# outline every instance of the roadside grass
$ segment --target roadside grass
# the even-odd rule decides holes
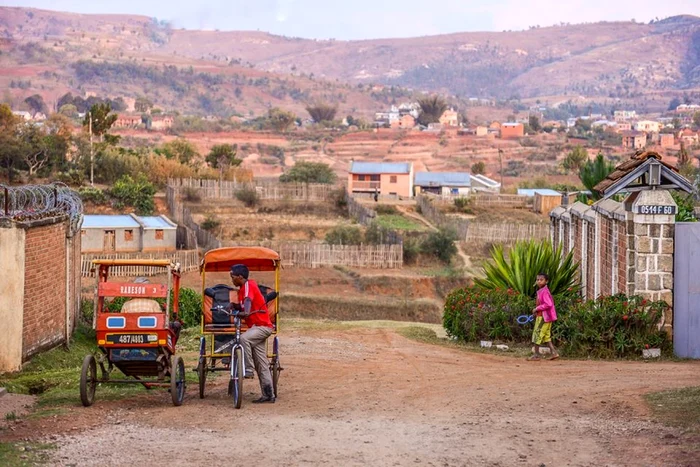
[[[62,346],[36,356],[19,372],[0,376],[0,385],[12,393],[37,395],[39,410],[27,417],[38,417],[57,414],[49,408],[64,405],[80,405],[79,385],[82,362],[86,355],[97,352],[94,331],[81,326],[74,334],[69,349]],[[116,400],[147,392],[143,386],[135,384],[100,384],[97,389],[96,400]],[[199,342],[199,328],[190,328],[182,331],[177,350],[185,358],[186,370],[190,369],[196,361]],[[195,372],[186,371],[186,379],[188,383],[198,381]],[[115,379],[124,376],[117,369],[111,374]],[[100,371],[98,366],[98,377]]]
[[[0,465],[7,467],[25,467],[45,464],[48,460],[50,450],[55,449],[55,445],[40,443],[8,443],[0,442]]]
[[[379,214],[374,222],[380,227],[396,230],[411,231],[423,231],[427,230],[427,227],[420,223],[398,214],[391,214],[383,215]]]
[[[700,387],[688,387],[684,388],[647,394],[644,396],[652,412],[654,419],[666,425],[681,428],[695,434],[700,434]],[[696,447],[700,450],[700,444]]]

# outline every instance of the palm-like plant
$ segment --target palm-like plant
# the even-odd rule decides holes
[[[562,258],[562,249],[561,245],[555,249],[549,241],[525,241],[516,243],[510,251],[507,259],[502,245],[495,245],[492,250],[492,260],[484,265],[485,279],[475,279],[475,284],[481,287],[491,289],[512,289],[522,294],[534,296],[536,292],[534,284],[539,273],[548,274],[550,291],[555,295],[577,287],[576,280],[579,265],[573,261],[572,251]]]
[[[613,163],[606,161],[604,155],[599,153],[594,161],[587,161],[579,170],[579,177],[584,186],[590,191],[594,200],[600,199],[600,194],[596,192],[593,188],[615,170],[615,166]]]

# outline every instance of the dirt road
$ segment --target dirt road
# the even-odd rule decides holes
[[[447,465],[648,466],[700,465],[700,459],[686,449],[688,436],[649,421],[642,393],[700,384],[700,363],[672,363],[561,361],[528,362],[511,357],[473,353],[411,341],[388,329],[359,328],[347,330],[294,330],[283,334],[283,371],[278,403],[259,406],[250,403],[258,394],[257,382],[247,380],[243,409],[235,410],[225,394],[226,382],[222,377],[210,384],[205,400],[198,399],[196,385],[191,384],[183,407],[171,407],[168,393],[155,392],[124,401],[101,402],[98,388],[96,404],[92,408],[71,407],[67,414],[52,419],[31,421],[12,436],[47,440],[58,445],[50,464],[60,465],[296,465]]]

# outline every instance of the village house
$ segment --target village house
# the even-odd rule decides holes
[[[676,113],[682,114],[686,114],[688,113],[693,114],[698,111],[700,111],[700,105],[696,104],[680,104],[676,109]]]
[[[439,121],[443,126],[450,127],[455,127],[459,126],[459,122],[458,113],[453,109],[445,110],[439,119]]]
[[[649,133],[659,133],[659,123],[655,121],[646,120],[636,121],[633,127],[635,131],[639,131]]]
[[[645,147],[647,143],[647,138],[646,133],[638,131],[621,131],[622,139],[622,144],[623,148],[637,150]]]
[[[503,139],[524,137],[524,126],[522,123],[512,122],[502,123],[500,131],[500,137]]]
[[[692,145],[697,144],[699,140],[698,133],[690,129],[686,128],[687,129],[680,130],[678,134],[678,140],[686,145]]]
[[[358,162],[352,161],[348,176],[348,191],[350,194],[357,193],[376,194],[386,196],[388,195],[408,198],[412,196],[413,190],[413,167],[412,163],[388,163]]]
[[[111,128],[135,128],[139,127],[142,123],[142,118],[140,114],[118,114],[117,118]]]
[[[14,111],[13,109],[12,113],[14,116],[22,119],[25,121],[31,121],[32,117],[32,116],[29,112],[25,111]]]
[[[139,216],[132,215],[85,215],[81,229],[81,253],[156,252],[175,251],[177,225],[164,216]]]
[[[423,193],[430,193],[442,196],[466,196],[475,191],[498,193],[500,189],[500,183],[490,179],[483,175],[474,175],[464,172],[418,172],[415,176],[415,190],[416,194]]]
[[[398,111],[400,116],[402,117],[406,115],[411,115],[415,120],[419,117],[421,110],[419,103],[403,103],[398,106]]]
[[[625,121],[629,120],[634,119],[637,117],[636,111],[632,110],[616,110],[613,115],[615,121]]]
[[[630,122],[624,121],[618,121],[616,127],[615,125],[615,130],[618,132],[627,131],[631,131],[632,129],[632,125]]]
[[[662,147],[664,148],[671,147],[675,145],[675,138],[673,134],[671,133],[661,133],[659,134],[658,135],[658,139],[657,144]]]
[[[168,115],[153,115],[151,118],[150,128],[148,129],[155,130],[165,130],[171,128],[173,124],[174,120],[172,116]]]
[[[407,113],[391,124],[391,127],[397,129],[413,129],[416,125],[416,120],[412,115]]]

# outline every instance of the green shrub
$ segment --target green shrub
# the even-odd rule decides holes
[[[649,302],[639,297],[628,297],[620,295],[584,301],[576,294],[567,292],[554,297],[558,318],[552,329],[554,343],[564,355],[571,357],[623,358],[640,356],[640,350],[649,347],[658,347],[667,352],[671,351],[671,342],[667,334],[657,327],[667,306],[666,302]],[[466,342],[476,342],[480,340],[495,340],[528,344],[531,340],[532,324],[521,325],[517,323],[517,316],[530,315],[535,303],[533,298],[510,289],[485,289],[477,286],[453,290],[446,298],[443,316],[443,324],[448,334]]]
[[[198,291],[188,288],[180,288],[179,295],[179,316],[183,323],[183,327],[194,327],[200,325],[202,306],[202,296]]]
[[[377,222],[374,222],[365,230],[364,241],[367,244],[376,245],[383,244],[387,243],[387,238],[389,234],[390,230],[386,228],[380,226]]]
[[[461,212],[469,213],[469,214],[473,213],[471,206],[471,199],[467,197],[458,197],[453,200],[456,209]]]
[[[456,239],[456,234],[450,230],[442,229],[436,232],[432,232],[426,236],[421,245],[421,251],[426,254],[434,256],[444,263],[449,264],[453,256],[457,254],[457,248],[454,242]]]
[[[247,187],[247,186],[240,189],[235,192],[235,196],[238,200],[242,202],[248,207],[253,207],[257,205],[259,201],[259,198],[256,189],[253,187]]]
[[[375,212],[379,215],[399,215],[399,212],[396,207],[392,205],[387,205],[379,204],[374,207]]]
[[[325,237],[325,241],[329,244],[348,245],[357,245],[362,243],[363,237],[361,230],[355,226],[347,226],[341,225],[335,227],[328,232]]]
[[[83,187],[78,190],[79,196],[83,202],[90,202],[94,204],[99,205],[107,204],[109,200],[108,197],[103,190],[97,188],[91,187]]]
[[[216,217],[216,216],[210,214],[206,218],[202,223],[201,226],[204,229],[208,231],[212,231],[217,229],[220,227],[221,223]]]
[[[83,172],[75,169],[71,169],[64,172],[59,172],[56,177],[57,181],[64,183],[70,186],[82,186],[84,182],[85,178]]]
[[[94,311],[94,301],[90,299],[81,299],[80,308],[80,316],[79,318],[81,323],[87,325],[91,327],[92,326]]]
[[[562,246],[554,249],[549,241],[523,241],[515,244],[508,253],[508,259],[506,259],[503,245],[495,245],[492,250],[492,260],[484,265],[485,279],[475,279],[476,285],[489,289],[512,289],[520,293],[534,297],[536,292],[534,285],[538,274],[543,272],[549,276],[549,288],[552,294],[556,295],[577,287],[575,280],[579,265],[573,261],[573,251],[562,258]]]
[[[573,302],[560,313],[560,318],[553,328],[553,336],[556,341],[570,355],[605,358],[612,357],[638,356],[643,348],[656,347],[666,351],[671,351],[671,340],[665,332],[659,330],[658,324],[663,317],[664,310],[669,306],[664,302],[650,302],[640,297],[629,297],[621,295],[602,297],[597,300],[582,301],[578,300]]]
[[[403,258],[404,264],[410,265],[415,263],[421,251],[421,244],[418,239],[409,237],[404,239],[403,244]]]
[[[115,198],[119,204],[134,207],[139,215],[151,215],[155,209],[155,206],[153,197],[156,191],[155,186],[147,180],[143,174],[139,174],[135,179],[128,175],[125,175],[115,182],[110,192],[111,196]]]

